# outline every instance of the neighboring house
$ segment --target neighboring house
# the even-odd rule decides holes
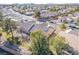
[[[49,21],[49,18],[41,18],[37,19],[38,21],[43,22]]]
[[[50,26],[46,26],[45,24],[35,24],[37,25],[33,25],[35,26],[29,31],[32,32],[36,30],[40,30],[48,37],[51,35],[54,30],[54,28]]]
[[[44,32],[44,34],[48,37],[52,37],[50,36],[54,35],[54,33],[55,29],[51,27],[49,27],[47,32]]]
[[[79,29],[72,29],[69,33],[71,34],[79,37]]]
[[[59,22],[66,22],[71,23],[75,20],[73,18],[66,16],[62,16],[64,17],[60,17],[58,18]]]
[[[79,29],[79,25],[78,27],[77,25],[73,23],[70,23],[69,22],[68,27],[73,28]]]
[[[73,16],[74,16],[77,17],[75,16],[79,17],[79,12],[75,12],[74,14],[73,12]]]
[[[34,27],[29,31],[31,32],[35,31],[37,29],[42,31],[46,31],[44,32],[48,31],[48,29],[46,25],[44,24],[35,24]]]
[[[20,22],[18,27],[18,31],[19,30],[25,33],[28,33],[34,25],[36,23],[33,21],[30,21],[26,22]]]
[[[4,15],[4,16],[18,20],[29,20],[27,21],[31,20],[29,21],[36,20],[35,18],[21,14],[20,13],[15,11],[12,9],[8,9],[4,8],[3,10],[2,8],[2,11]]]
[[[65,22],[63,21],[67,19],[66,18],[65,16],[63,17],[59,16],[61,17],[58,17],[59,22]]]
[[[32,12],[26,12],[25,15],[30,16],[34,15],[34,12],[30,11]]]
[[[41,10],[40,12],[41,14],[50,12],[47,10]]]
[[[72,18],[76,20],[79,20],[79,12],[75,12],[74,14],[73,12],[73,17]]]
[[[54,28],[46,23],[38,23],[38,24],[32,21],[28,21],[30,22],[25,22],[19,23],[18,29],[18,33],[19,31],[22,35],[15,35],[18,36],[22,36],[23,35],[23,37],[28,37],[23,34],[23,33],[29,34],[27,33],[32,32],[36,30],[42,30],[40,31],[44,32],[44,34],[48,37],[51,35],[54,30]]]
[[[58,15],[60,13],[54,12],[48,12],[44,13],[45,12],[41,13],[41,17],[53,17]]]
[[[68,42],[68,43],[74,50],[78,52],[79,55],[79,29],[67,29],[69,30],[59,32],[59,35],[65,38],[65,41]]]

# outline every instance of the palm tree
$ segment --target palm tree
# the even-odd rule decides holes
[[[51,52],[49,48],[49,41],[45,35],[44,37],[44,34],[40,31],[34,31],[36,32],[32,32],[30,35],[31,39],[31,45],[30,49],[32,52],[32,54],[39,55],[46,55],[51,54]]]

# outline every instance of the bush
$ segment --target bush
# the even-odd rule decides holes
[[[60,29],[66,29],[66,25],[63,23],[59,25]]]
[[[19,44],[20,45],[22,43],[20,42],[18,37],[14,37],[14,39],[11,38],[13,37],[9,37],[6,39],[10,42],[8,43],[15,44]]]

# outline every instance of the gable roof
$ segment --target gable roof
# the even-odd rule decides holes
[[[35,24],[34,27],[29,31],[31,32],[37,30],[37,29],[43,31],[44,32],[48,31],[48,28],[43,24]]]
[[[35,23],[36,22],[30,21],[26,22],[21,22],[19,25],[20,30],[21,30],[26,33],[27,32],[32,28]]]

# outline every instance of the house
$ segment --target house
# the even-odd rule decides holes
[[[70,29],[72,30],[68,33],[76,36],[79,36],[79,29]]]
[[[54,28],[46,23],[39,23],[32,21],[29,21],[25,22],[20,22],[18,26],[18,32],[20,33],[15,36],[22,36],[26,38],[27,37],[28,38],[28,33],[38,30],[40,30],[48,37],[53,33],[54,29]],[[25,35],[26,33],[27,35]],[[25,33],[25,34],[24,35],[24,33]]]
[[[47,32],[44,32],[44,34],[48,37],[52,37],[50,36],[54,35],[55,29],[53,27],[49,27]]]
[[[30,12],[26,12],[25,15],[30,16],[34,15],[34,12],[32,11]]]
[[[48,37],[53,33],[54,29],[54,28],[50,26],[46,26],[45,24],[35,24],[37,25],[33,25],[35,26],[29,31],[32,32],[36,30],[40,30]]]
[[[73,12],[73,17],[71,18],[75,19],[75,21],[79,20],[79,12],[75,12],[74,14]]]
[[[18,27],[16,34],[13,35],[16,37],[17,37],[21,38],[25,40],[28,40],[29,38],[29,33],[33,26],[34,26],[35,22],[33,21],[17,21],[16,23],[17,25],[17,29]]]
[[[79,54],[79,29],[74,29],[76,28],[72,29],[68,29],[65,31],[63,31],[59,32],[59,35],[65,38],[65,41],[75,50],[73,51],[77,51],[76,55],[77,54]]]
[[[36,23],[33,21],[29,21],[27,22],[19,22],[18,29],[19,30],[25,33],[28,33],[34,25]]]
[[[75,23],[70,23],[69,22],[68,27],[73,28],[79,29],[79,25],[78,27]]]
[[[49,18],[38,18],[40,19],[36,19],[41,22],[45,22],[49,21]]]
[[[54,12],[43,12],[42,14],[41,12],[41,17],[53,17],[58,15],[60,13]]]
[[[29,31],[31,32],[36,31],[34,30],[38,29],[44,32],[47,32],[48,30],[47,26],[44,24],[35,24],[34,27]]]

